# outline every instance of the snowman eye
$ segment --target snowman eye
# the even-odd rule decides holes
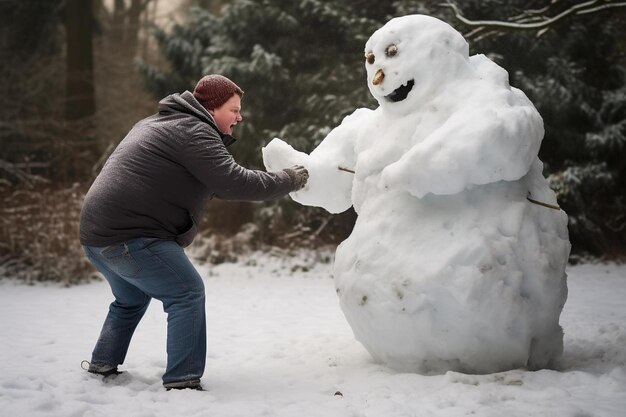
[[[385,51],[385,53],[388,57],[392,57],[396,55],[398,53],[398,49],[396,45],[392,44],[390,45],[389,45]]]
[[[375,62],[375,57],[373,53],[371,52],[370,52],[365,55],[365,56],[367,63],[372,64]]]

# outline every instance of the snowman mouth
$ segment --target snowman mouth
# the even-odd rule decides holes
[[[414,80],[412,79],[406,83],[396,89],[391,93],[384,97],[388,100],[392,102],[398,102],[404,100],[412,89],[414,85]]]

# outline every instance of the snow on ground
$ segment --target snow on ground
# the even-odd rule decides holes
[[[244,263],[200,268],[206,278],[208,331],[208,361],[203,383],[206,391],[164,391],[160,378],[165,366],[165,317],[159,302],[154,301],[136,332],[123,370],[127,373],[105,381],[80,369],[80,360],[88,359],[110,300],[109,290],[105,281],[68,288],[49,285],[27,286],[8,280],[0,281],[0,416],[123,416],[127,417],[170,416],[372,416],[624,416],[626,400],[626,265],[583,265],[569,268],[569,297],[561,317],[565,333],[565,352],[560,370],[525,371],[519,370],[487,375],[469,375],[452,372],[429,376],[395,372],[374,362],[354,337],[339,307],[333,281],[330,277],[331,263],[317,263],[310,259],[288,262],[281,258],[264,256]]]

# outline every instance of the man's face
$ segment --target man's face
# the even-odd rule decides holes
[[[225,134],[232,135],[233,128],[237,123],[242,121],[243,119],[240,112],[241,110],[241,98],[238,94],[234,94],[229,100],[220,107],[213,110],[209,110],[209,112],[213,117],[220,131]]]

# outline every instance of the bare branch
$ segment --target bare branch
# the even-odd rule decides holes
[[[512,21],[521,21],[525,19],[531,19],[537,16],[542,16],[547,13],[554,4],[558,3],[558,0],[552,1],[549,5],[540,9],[534,9],[524,10],[520,15],[514,16],[509,19]]]
[[[490,36],[503,32],[516,30],[529,31],[538,31],[538,37],[550,29],[553,25],[569,16],[589,14],[612,8],[626,7],[626,2],[610,2],[610,0],[592,0],[577,4],[551,17],[544,16],[559,0],[555,0],[545,7],[540,9],[526,11],[505,21],[491,20],[473,20],[466,18],[456,4],[448,2],[440,6],[447,7],[453,10],[455,18],[467,26],[475,29],[465,35],[467,38],[486,37],[485,29],[489,29]]]
[[[586,14],[598,12],[606,9],[618,7],[626,7],[626,2],[620,2],[618,3],[609,3],[598,6],[597,7],[579,11],[578,10],[577,14]]]

